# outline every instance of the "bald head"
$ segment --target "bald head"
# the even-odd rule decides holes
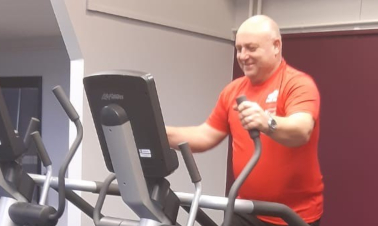
[[[257,15],[246,20],[239,28],[236,35],[235,45],[237,52],[237,59],[241,68],[246,76],[250,78],[253,83],[261,83],[271,76],[281,63],[282,57],[282,45],[280,31],[278,25],[269,17],[262,15]]]
[[[257,15],[252,17],[251,17],[242,23],[238,30],[237,34],[240,33],[245,32],[249,32],[257,34],[267,35],[274,39],[281,39],[280,31],[278,26],[276,22],[269,17],[264,15]]]

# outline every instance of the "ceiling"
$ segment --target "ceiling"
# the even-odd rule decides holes
[[[17,40],[34,39],[44,37],[61,36],[59,28],[52,8],[50,0],[0,0],[0,40]]]

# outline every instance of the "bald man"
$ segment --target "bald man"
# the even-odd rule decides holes
[[[318,226],[323,212],[323,182],[318,160],[319,121],[320,97],[316,84],[310,76],[289,66],[282,57],[282,42],[278,25],[270,17],[259,15],[247,19],[238,29],[235,43],[238,63],[245,76],[234,80],[223,89],[212,112],[206,121],[201,125],[189,127],[166,127],[170,146],[176,149],[178,144],[182,142],[189,142],[193,152],[201,152],[211,149],[222,141],[228,135],[232,135],[233,161],[233,171],[236,179],[250,159],[254,151],[254,144],[250,138],[247,130],[258,129],[261,133],[262,153],[258,163],[239,190],[239,198],[244,199],[268,201],[282,203],[290,207],[308,223],[313,226]],[[268,216],[254,216],[246,214],[234,214],[232,226],[259,226],[286,225],[283,220]],[[245,95],[249,99],[238,106],[235,100],[241,95]]]

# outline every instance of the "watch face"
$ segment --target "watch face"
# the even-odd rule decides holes
[[[277,125],[276,121],[273,119],[272,120],[272,126],[276,127]]]
[[[276,121],[271,117],[269,120],[268,124],[271,130],[275,130],[277,125]]]

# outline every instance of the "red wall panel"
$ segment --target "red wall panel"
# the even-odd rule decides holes
[[[327,33],[289,35],[283,36],[283,56],[289,64],[312,75],[318,85],[321,96],[321,112],[320,119],[321,131],[319,149],[319,157],[325,184],[325,211],[322,221],[322,226],[349,225],[376,225],[375,213],[378,208],[378,92],[378,30],[366,31],[334,32]],[[240,76],[241,72],[235,63],[234,78]],[[229,175],[229,181],[233,177]]]

